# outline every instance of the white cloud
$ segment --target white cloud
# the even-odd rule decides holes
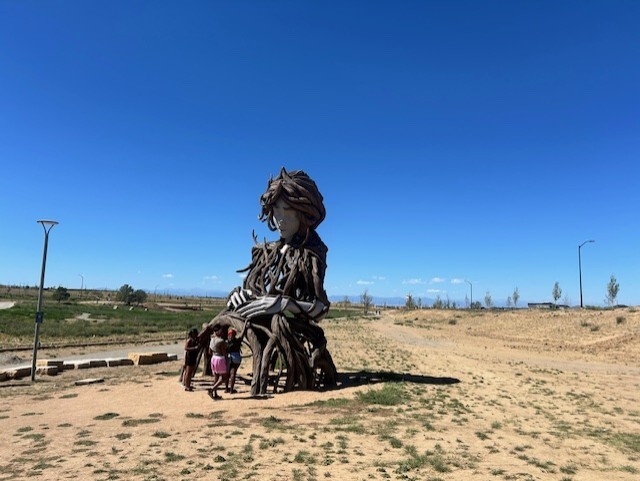
[[[402,281],[402,284],[408,285],[412,285],[423,284],[425,283],[422,279],[418,278],[412,278],[414,279],[410,279]]]
[[[372,285],[375,283],[372,281],[358,280],[356,283],[356,284],[361,285]]]
[[[433,277],[430,281],[430,283],[441,283],[445,282],[445,279],[443,278],[437,277]]]
[[[173,278],[174,276],[173,274],[167,273],[169,274],[164,274],[163,273],[162,278],[169,279]]]
[[[461,284],[465,283],[465,280],[460,278],[452,278],[451,281],[452,284]]]
[[[383,276],[373,276],[373,277],[374,280],[383,281],[387,279]]]
[[[220,280],[218,276],[214,275],[209,275],[211,276],[204,276],[203,280],[205,281],[209,281],[215,283],[220,283]]]
[[[443,294],[447,292],[445,290],[435,289],[427,289],[427,293],[432,294]]]

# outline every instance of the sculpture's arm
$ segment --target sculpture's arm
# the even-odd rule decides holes
[[[240,287],[236,287],[230,294],[227,301],[227,307],[232,310],[236,310],[242,305],[256,298],[255,297],[250,289],[245,289]]]
[[[303,315],[317,321],[321,320],[327,312],[327,306],[323,302],[316,300],[312,302],[302,301],[298,301],[290,297],[278,295],[280,296],[266,296],[257,298],[239,307],[236,312],[245,318],[250,319],[261,316],[278,314],[286,312],[296,315],[304,314]]]

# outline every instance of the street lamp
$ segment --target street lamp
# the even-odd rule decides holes
[[[580,307],[583,308],[582,283],[581,264],[581,249],[585,244],[589,243],[593,243],[596,241],[594,240],[587,240],[578,246],[579,268],[579,276],[580,298]]]
[[[83,296],[84,280],[84,276],[81,274],[78,275],[81,277],[81,281],[80,298],[84,297]]]
[[[43,288],[45,275],[48,241],[49,233],[54,226],[58,224],[58,221],[46,220],[38,220],[37,222],[41,224],[44,230],[44,244],[42,264],[40,281],[35,322],[35,327],[34,346],[32,360],[31,381],[35,381],[37,353],[39,341],[40,326],[43,321],[42,300],[43,302]]]
[[[473,308],[473,286],[471,282],[467,280],[464,281],[470,285],[470,293],[471,291],[470,298],[470,309]]]

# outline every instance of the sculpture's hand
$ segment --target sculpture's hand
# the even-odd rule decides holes
[[[246,318],[251,319],[259,316],[279,314],[288,311],[295,315],[303,313],[315,320],[319,320],[326,314],[324,305],[321,301],[311,302],[297,301],[285,296],[267,296],[260,297],[238,308],[236,312]]]
[[[241,288],[237,287],[230,295],[227,302],[227,307],[232,310],[237,310],[239,306],[243,305],[255,298],[251,290]]]
[[[286,308],[288,301],[287,299],[280,296],[263,296],[255,299],[237,309],[237,313],[246,318],[251,319],[260,316],[267,315],[271,315],[283,312]]]

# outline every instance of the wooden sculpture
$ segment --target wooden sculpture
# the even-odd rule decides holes
[[[255,233],[251,264],[238,272],[247,272],[242,286],[237,287],[230,293],[226,308],[212,320],[202,334],[206,335],[216,325],[234,328],[253,353],[251,395],[256,396],[267,394],[270,385],[274,391],[309,390],[336,384],[336,368],[328,350],[324,331],[318,324],[328,311],[330,304],[324,289],[327,248],[315,230],[325,217],[323,198],[313,180],[304,172],[299,170],[287,172],[283,167],[278,176],[269,180],[268,187],[260,198],[262,210],[260,220],[267,223],[268,228],[280,234],[278,241],[258,243]]]

